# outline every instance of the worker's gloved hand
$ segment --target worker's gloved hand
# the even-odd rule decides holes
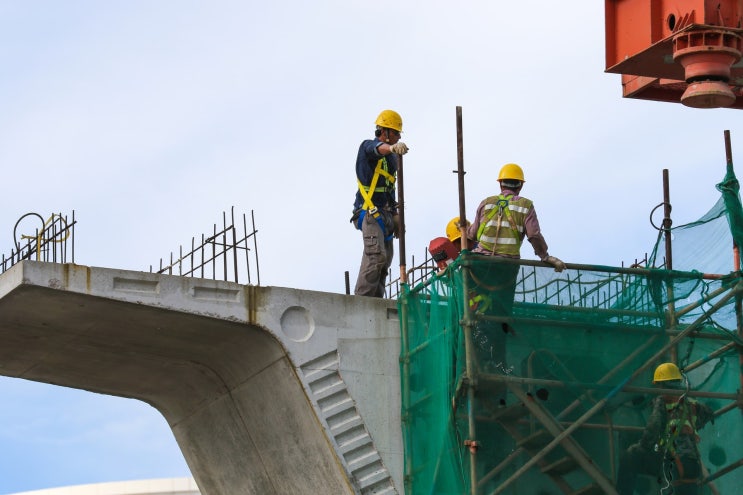
[[[408,152],[408,148],[406,144],[402,142],[398,142],[390,146],[390,152],[398,154],[403,155],[407,153]]]
[[[394,227],[393,230],[393,234],[395,238],[399,238],[400,232],[400,219],[399,214],[394,214],[392,217]]]
[[[553,266],[556,272],[562,272],[566,267],[565,263],[561,260],[558,258],[554,256],[547,256],[543,261]]]

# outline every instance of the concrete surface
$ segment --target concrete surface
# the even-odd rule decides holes
[[[203,495],[262,494],[393,494],[402,484],[403,451],[400,430],[399,373],[399,326],[395,301],[272,287],[245,286],[227,282],[74,265],[24,261],[0,275],[0,374],[145,401],[161,412],[170,426]]]

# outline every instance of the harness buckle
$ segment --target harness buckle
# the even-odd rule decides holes
[[[377,217],[379,213],[378,214],[378,209],[376,206],[368,210],[369,213],[375,217]]]

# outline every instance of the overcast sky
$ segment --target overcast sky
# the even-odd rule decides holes
[[[361,255],[361,235],[348,224],[356,185],[353,166],[360,141],[373,136],[375,116],[384,108],[396,109],[404,119],[406,220],[408,254],[422,260],[429,239],[443,234],[447,221],[458,213],[455,109],[463,106],[467,212],[470,217],[481,199],[498,191],[495,177],[502,163],[515,162],[523,166],[527,181],[522,193],[534,201],[551,254],[573,263],[628,264],[649,252],[657,235],[647,217],[662,200],[662,169],[669,168],[674,226],[698,219],[718,200],[715,185],[725,176],[724,130],[731,130],[733,155],[743,153],[742,113],[729,109],[697,110],[674,104],[622,99],[620,76],[605,73],[603,2],[583,2],[573,11],[561,2],[376,1],[334,0],[257,2],[212,0],[0,0],[0,161],[4,186],[0,211],[0,250],[9,255],[15,222],[26,212],[76,214],[75,262],[82,265],[145,271],[221,221],[223,211],[256,212],[262,284],[343,293],[345,270],[354,283]],[[164,418],[144,403],[4,378],[0,380],[0,494],[73,484],[188,475],[188,470]],[[527,244],[521,254],[534,258]]]

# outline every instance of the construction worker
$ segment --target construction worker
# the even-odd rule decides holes
[[[713,420],[715,414],[708,406],[686,396],[686,393],[657,396],[652,403],[652,410],[645,428],[639,441],[631,446],[621,455],[617,481],[617,491],[619,495],[633,495],[638,474],[646,474],[658,477],[661,494],[687,495],[696,495],[700,493],[699,481],[702,474],[701,458],[698,447],[699,437],[697,432],[708,422]],[[676,364],[668,362],[659,365],[654,371],[653,384],[662,388],[688,391],[688,385]]]
[[[459,218],[458,216],[451,219],[446,227],[446,237],[438,237],[433,239],[429,244],[429,251],[433,259],[437,265],[439,275],[457,258],[461,250],[461,231],[459,225]],[[466,223],[469,227],[469,222]]]
[[[547,243],[541,233],[536,213],[532,201],[519,195],[525,181],[522,167],[513,163],[507,163],[500,169],[498,177],[501,193],[484,199],[478,206],[474,220],[467,230],[467,237],[478,242],[471,252],[478,254],[520,259],[520,249],[524,238],[528,239],[534,249],[535,254],[543,261],[551,265],[559,272],[565,269],[565,265],[559,258],[549,255]],[[513,302],[513,296],[519,265],[500,265],[481,273],[480,277],[473,273],[473,277],[482,290],[490,291],[500,303],[501,309],[505,314],[510,314]]]
[[[398,169],[398,156],[408,153],[408,147],[401,141],[402,123],[401,115],[392,110],[383,110],[378,116],[375,122],[376,126],[374,139],[363,140],[359,148],[356,163],[357,189],[351,221],[357,229],[361,230],[363,239],[363,254],[356,284],[354,294],[375,297],[385,297],[385,280],[394,255],[393,237],[398,235],[398,217],[395,187],[396,174]]]
[[[553,266],[557,272],[565,270],[565,264],[557,258],[548,254],[547,245],[541,233],[535,210],[532,201],[519,195],[525,181],[523,171],[519,165],[510,162],[501,168],[498,178],[501,190],[499,195],[489,197],[482,201],[478,207],[474,221],[468,228],[468,237],[476,240],[479,244],[472,250],[476,253],[513,258],[520,258],[520,247],[525,236],[532,245],[535,253],[543,261]]]

